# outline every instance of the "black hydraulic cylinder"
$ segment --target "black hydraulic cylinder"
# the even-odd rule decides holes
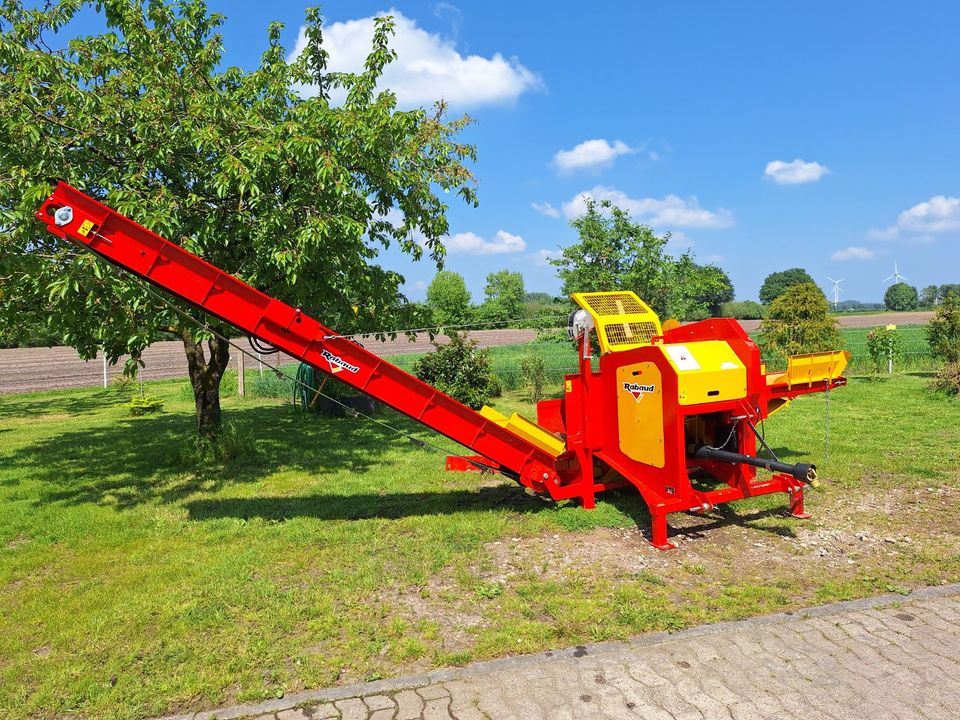
[[[715,449],[705,445],[691,446],[688,450],[690,456],[697,459],[712,460],[734,464],[744,464],[777,472],[784,473],[804,482],[815,482],[817,478],[816,465],[805,463],[791,464],[719,449]]]

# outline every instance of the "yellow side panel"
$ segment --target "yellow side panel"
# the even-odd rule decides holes
[[[642,362],[617,368],[617,394],[619,445],[621,451],[629,458],[659,468],[664,467],[665,460],[663,426],[663,394],[661,373],[653,362]]]
[[[651,338],[662,335],[662,329],[658,316],[632,291],[613,291],[609,292],[575,293],[570,296],[576,303],[590,314],[593,319],[602,353],[627,350],[651,344]]]
[[[677,373],[680,405],[709,403],[746,397],[746,368],[731,347],[725,341],[699,341],[681,344],[669,344],[659,346]]]
[[[485,418],[492,421],[501,426],[506,426],[509,421],[509,419],[498,411],[491,407],[485,405],[480,409],[480,414]]]
[[[561,438],[538,425],[527,418],[517,413],[508,418],[489,406],[483,406],[479,413],[484,417],[494,422],[554,457],[561,455],[565,450],[565,442]]]
[[[565,442],[560,438],[519,413],[514,413],[506,426],[507,429],[537,446],[544,451],[556,457],[562,454],[565,450]]]

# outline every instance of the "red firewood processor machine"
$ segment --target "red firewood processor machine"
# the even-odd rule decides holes
[[[478,413],[328,328],[299,310],[259,291],[66,184],[60,183],[36,214],[51,233],[87,249],[169,293],[357,389],[470,449],[476,455],[448,457],[447,469],[497,471],[554,500],[579,499],[584,508],[593,508],[597,492],[633,485],[641,494],[651,514],[653,545],[664,550],[675,546],[668,538],[667,514],[682,511],[707,513],[720,503],[776,492],[787,493],[791,516],[804,519],[804,485],[816,483],[816,467],[757,456],[757,441],[773,455],[755,426],[798,396],[842,387],[849,352],[837,351],[790,357],[785,372],[767,373],[759,349],[735,319],[711,319],[682,326],[672,320],[662,326],[657,316],[633,292],[585,292],[571,296],[581,309],[571,315],[568,331],[578,346],[579,372],[565,376],[563,396],[538,403],[536,422],[517,414],[507,417],[487,406]],[[598,362],[590,348],[593,335],[600,350]],[[757,478],[757,467],[772,473]]]

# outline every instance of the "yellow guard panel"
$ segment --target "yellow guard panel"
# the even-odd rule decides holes
[[[742,398],[746,396],[746,369],[732,348],[725,341],[701,341],[681,344],[658,345],[677,373],[680,405],[690,405]]]
[[[662,377],[657,365],[649,361],[617,367],[617,396],[619,443],[620,450],[629,458],[659,468],[664,467],[663,404]]]
[[[633,291],[614,291],[608,292],[575,293],[571,295],[572,299],[592,316],[600,347],[602,353],[627,350],[650,344],[651,338],[662,335],[662,328],[658,317]]]

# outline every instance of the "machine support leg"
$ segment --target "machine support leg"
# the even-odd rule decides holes
[[[583,493],[581,499],[583,509],[595,509],[595,493],[592,489]]]
[[[667,533],[667,515],[664,513],[651,513],[651,542],[657,549],[664,550],[676,549],[676,545],[668,540]]]
[[[810,513],[805,512],[804,505],[803,486],[791,488],[788,492],[790,500],[790,515],[795,518],[802,519],[808,519],[812,517]]]

